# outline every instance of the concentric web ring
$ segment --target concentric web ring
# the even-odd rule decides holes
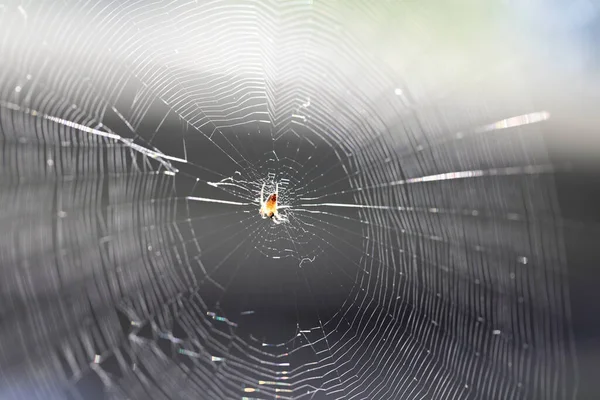
[[[0,398],[129,398],[185,399],[214,398],[483,399],[562,399],[574,396],[574,365],[564,264],[551,176],[555,168],[545,152],[540,132],[551,113],[530,106],[516,66],[470,60],[468,54],[492,54],[482,43],[495,40],[488,35],[464,50],[456,42],[436,43],[428,3],[199,1],[178,0],[167,3],[144,1],[33,2],[1,7],[0,136],[3,147],[0,180],[2,185],[1,294]],[[276,224],[259,216],[261,188],[268,193],[279,192],[279,209],[288,221]],[[444,57],[446,69],[434,68],[438,57]]]

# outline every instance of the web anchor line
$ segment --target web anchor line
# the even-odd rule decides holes
[[[172,156],[166,155],[157,150],[151,150],[137,144],[133,143],[133,139],[124,138],[117,134],[96,129],[68,120],[43,113],[36,110],[20,106],[11,102],[0,101],[0,106],[14,111],[18,111],[36,117],[40,117],[47,120],[58,123],[62,125],[95,135],[118,141],[122,143],[133,150],[158,161],[172,174],[179,172],[169,161],[187,164],[187,160]]]

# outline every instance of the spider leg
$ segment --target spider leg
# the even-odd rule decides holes
[[[284,222],[287,222],[288,220],[286,217],[281,215],[282,214],[276,213],[278,214],[275,214],[273,219],[276,224],[280,224]]]
[[[263,205],[264,201],[264,190],[265,184],[264,182],[261,189],[261,193],[260,200],[261,206]]]

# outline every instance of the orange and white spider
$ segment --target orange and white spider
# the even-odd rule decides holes
[[[276,184],[276,191],[269,196],[265,201],[264,196],[264,192],[265,184],[263,183],[261,190],[261,194],[260,201],[261,207],[259,213],[263,219],[268,218],[272,219],[277,225],[288,220],[285,217],[279,213],[277,207],[278,197],[278,184]]]

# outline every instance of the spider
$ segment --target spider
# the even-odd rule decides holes
[[[285,217],[279,213],[277,209],[278,191],[278,184],[276,184],[276,191],[269,196],[266,201],[264,198],[264,192],[265,184],[263,183],[261,190],[261,195],[260,199],[261,207],[259,212],[262,218],[269,218],[273,220],[277,224],[288,221]]]

